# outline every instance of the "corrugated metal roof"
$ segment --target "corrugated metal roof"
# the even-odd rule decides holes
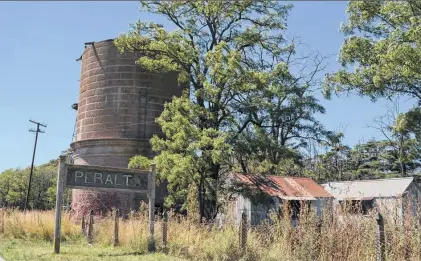
[[[314,200],[318,198],[323,198],[332,197],[323,187],[318,184],[313,180],[309,178],[288,177],[276,176],[264,176],[246,173],[234,173],[233,176],[239,181],[251,185],[256,186],[260,190],[271,196],[275,196],[287,200]]]
[[[327,183],[322,185],[326,190],[338,200],[351,199],[361,200],[365,198],[388,197],[397,197],[403,194],[413,180],[412,176],[407,178],[393,178],[389,179],[369,180],[348,181],[344,182],[333,182]]]

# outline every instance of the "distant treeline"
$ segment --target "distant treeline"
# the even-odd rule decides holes
[[[404,140],[400,139],[392,140],[374,140],[351,147],[342,144],[341,137],[336,143],[323,148],[319,145],[313,146],[310,154],[295,152],[295,157],[288,157],[275,166],[264,160],[257,164],[251,160],[247,162],[250,172],[264,175],[266,174],[288,176],[300,176],[311,177],[320,182],[340,180],[371,179],[407,176],[419,173],[421,165],[421,147],[416,139],[408,138]],[[56,192],[57,160],[50,160],[48,163],[35,167],[32,182],[29,204],[30,208],[45,210],[54,208]],[[30,170],[29,168],[8,169],[0,173],[0,207],[17,208],[22,209],[25,202]],[[142,161],[143,157],[134,157],[131,162],[130,168],[140,168],[136,165],[148,165]],[[65,200],[68,200],[68,191],[66,190]],[[325,151],[321,154],[318,149]],[[232,168],[236,171],[242,171],[239,169]]]
[[[47,163],[36,167],[35,166],[32,180],[31,191],[29,201],[29,208],[38,209],[44,210],[53,208],[55,204],[57,169],[58,160],[52,160]],[[0,206],[3,207],[23,209],[27,191],[29,178],[30,168],[26,168],[22,169],[18,168],[16,169],[7,169],[0,174]]]

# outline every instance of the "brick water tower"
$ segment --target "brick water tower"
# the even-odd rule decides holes
[[[176,73],[157,74],[145,72],[142,68],[134,63],[141,57],[141,53],[127,52],[121,55],[114,45],[113,39],[98,42],[86,43],[85,49],[81,57],[82,65],[77,112],[76,135],[71,147],[73,151],[73,164],[90,165],[95,165],[127,168],[130,158],[136,155],[153,156],[149,142],[150,138],[155,134],[160,135],[160,128],[154,121],[163,111],[165,102],[170,100],[174,96],[180,96],[183,88],[177,83],[177,77]],[[105,212],[116,206],[126,213],[130,209],[137,209],[142,198],[139,194],[131,192],[108,192],[73,189],[72,194],[72,208],[76,214],[85,214],[92,209]],[[157,187],[156,204],[161,205],[167,189],[163,184]]]

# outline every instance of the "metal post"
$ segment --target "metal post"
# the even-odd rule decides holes
[[[163,249],[166,249],[167,247],[167,238],[168,222],[168,213],[166,212],[164,212],[164,214],[162,226],[162,245]]]
[[[87,236],[89,245],[90,244],[92,244],[93,240],[93,231],[94,217],[93,219],[94,215],[94,211],[92,210],[91,209],[89,217],[88,229]]]
[[[247,216],[245,212],[243,212],[242,215],[241,220],[240,231],[239,235],[240,234],[239,242],[240,244],[240,249],[244,250],[246,248],[247,238]]]
[[[55,223],[54,244],[54,252],[59,254],[60,250],[60,244],[61,222],[61,217],[62,205],[63,197],[64,179],[66,171],[66,167],[65,160],[66,159],[65,155],[60,155],[59,159],[58,172],[57,185],[56,198],[56,202],[55,209],[56,207],[55,218]]]
[[[152,164],[151,167],[152,171],[149,174],[148,190],[149,206],[149,228],[148,247],[148,251],[150,252],[154,252],[155,250],[154,230],[154,226],[155,196],[155,184],[156,172],[156,168],[155,164]]]
[[[382,215],[378,212],[376,216],[377,225],[376,234],[376,239],[375,243],[376,251],[376,261],[385,261],[385,242],[384,227],[384,223]]]
[[[119,244],[119,209],[117,209],[115,210],[114,225],[114,238],[113,238],[114,240],[113,245],[116,246]]]

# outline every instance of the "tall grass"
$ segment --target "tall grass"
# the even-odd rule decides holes
[[[325,211],[323,217],[318,217],[312,212],[301,212],[297,226],[292,226],[288,215],[272,215],[271,222],[249,228],[247,247],[244,251],[239,248],[239,241],[238,228],[233,224],[226,224],[221,229],[215,226],[198,224],[188,219],[179,219],[170,217],[168,223],[168,245],[167,250],[171,255],[185,257],[195,260],[211,260],[230,261],[239,260],[250,261],[254,260],[273,261],[310,261],[375,260],[375,249],[374,244],[377,223],[372,214],[365,216],[348,214],[344,212],[339,214]],[[384,215],[386,247],[386,257],[387,261],[412,260],[421,260],[421,228],[418,217],[408,215],[400,222],[391,215]],[[52,241],[53,237],[54,217],[54,211],[35,211],[26,213],[10,210],[6,212],[3,236],[7,238],[22,238]],[[120,247],[130,248],[138,252],[146,252],[148,229],[148,219],[145,213],[131,213],[127,219],[120,219],[119,234]],[[110,216],[95,219],[94,228],[94,244],[109,246],[113,244],[114,219]],[[62,219],[62,234],[63,240],[80,240],[83,236],[81,229],[80,222],[72,222],[68,213],[64,213]],[[155,224],[155,230],[157,249],[161,249],[162,231],[162,221],[158,218]]]
[[[54,236],[55,215],[54,211],[34,211],[22,212],[15,210],[0,210],[6,212],[0,214],[0,221],[5,223],[1,225],[4,227],[3,233],[5,237],[17,238],[24,239],[24,238],[31,239],[39,239],[48,241],[52,241]],[[62,221],[61,236],[64,240],[80,238],[81,236],[81,231],[79,231],[77,225],[71,222],[68,213],[64,213],[62,217]]]

